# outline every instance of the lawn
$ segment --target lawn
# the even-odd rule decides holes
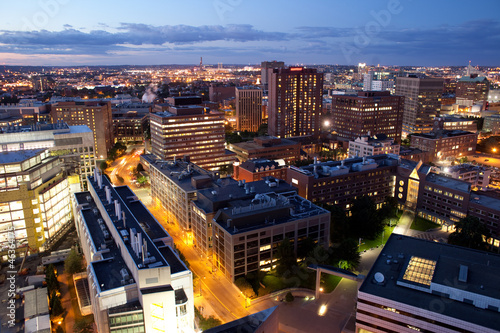
[[[395,225],[391,226],[386,226],[384,231],[382,235],[373,240],[363,239],[361,244],[359,247],[359,252],[363,252],[363,251],[371,249],[386,243],[388,239],[392,233],[395,227]],[[382,238],[383,235],[383,240]]]
[[[422,218],[418,216],[416,216],[410,228],[413,230],[424,231],[431,229],[439,228],[441,226],[440,225],[431,221]]]

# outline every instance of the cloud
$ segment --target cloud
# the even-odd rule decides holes
[[[73,27],[73,26],[69,24],[65,24],[62,26],[66,29],[74,28]]]

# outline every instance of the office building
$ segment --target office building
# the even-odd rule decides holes
[[[217,170],[222,166],[230,164],[235,160],[235,154],[225,150],[225,137],[224,114],[220,112],[210,112],[203,107],[192,105],[186,105],[184,106],[170,106],[167,111],[151,113],[150,118],[152,153],[165,160],[188,157],[190,161],[202,168],[213,170]]]
[[[141,162],[149,168],[151,187],[151,198],[156,205],[160,205],[167,213],[166,217],[168,222],[176,224],[185,232],[192,230],[191,213],[189,206],[190,201],[195,200],[199,189],[216,186],[219,176],[218,172],[211,172],[198,167],[192,163],[176,159],[165,161],[153,155],[141,155]],[[231,181],[230,177],[219,181]],[[185,234],[184,237],[189,237],[189,234]]]
[[[272,71],[276,68],[283,68],[285,67],[284,62],[280,61],[263,61],[265,62],[261,62],[261,84],[263,88],[263,90],[267,92],[268,90],[269,82]]]
[[[150,213],[127,186],[114,187],[96,168],[94,176],[88,178],[89,191],[74,194],[74,206],[75,222],[82,249],[87,263],[88,287],[93,315],[98,332],[194,332],[194,312],[193,277],[191,272],[180,259],[173,248],[173,239]]]
[[[223,273],[229,280],[233,281],[251,272],[268,271],[276,265],[276,248],[286,237],[292,242],[295,254],[306,238],[310,236],[317,244],[327,247],[329,242],[330,213],[297,195],[294,188],[284,182],[274,178],[249,183],[241,182],[220,186],[217,190],[206,189],[200,190],[196,200],[192,202],[193,208],[193,222],[195,233],[195,241],[203,251],[211,251],[214,267]]]
[[[236,131],[242,131],[257,132],[263,121],[262,116],[262,89],[255,87],[235,87],[236,97],[235,101],[236,107]]]
[[[0,114],[1,116],[0,121],[4,122],[8,117],[12,117],[12,119],[19,119],[22,125],[24,126],[46,121],[50,122],[50,117],[48,111],[47,104],[38,101],[34,99],[27,100],[22,100],[18,103],[12,103],[0,104]]]
[[[288,68],[274,68],[269,78],[268,109],[268,135],[284,138],[295,136],[314,135],[319,135],[320,127],[320,116],[322,112],[323,74],[318,73],[316,69],[300,67],[292,67]]]
[[[65,232],[72,224],[72,215],[70,197],[70,187],[64,172],[64,162],[57,156],[52,156],[47,149],[30,149],[20,151],[0,152],[0,247],[3,260],[7,261],[7,252],[10,248],[11,234],[14,228],[15,245],[18,257],[25,254],[27,248],[32,255],[34,251],[44,251],[50,248]]]
[[[433,78],[401,77],[397,77],[396,82],[396,95],[405,96],[403,119],[403,132],[407,135],[413,133],[426,133],[432,131],[433,121],[434,117],[439,116],[441,105],[441,99],[443,91],[444,83],[443,79]]]
[[[442,116],[434,118],[433,132],[436,132],[440,130],[449,130],[447,131],[459,130],[471,132],[477,132],[477,120],[468,118],[464,118],[453,116]]]
[[[431,153],[431,161],[453,160],[459,157],[472,155],[475,154],[477,141],[477,134],[475,133],[458,130],[451,131],[444,130],[435,132],[418,134],[411,135],[410,147]]]
[[[399,155],[400,145],[395,143],[393,138],[389,138],[385,135],[381,134],[374,137],[366,136],[359,137],[353,141],[349,141],[348,158],[357,157],[361,157],[377,155],[384,154],[392,154]]]
[[[232,85],[224,85],[220,83],[211,83],[209,89],[209,100],[212,102],[218,103],[222,103],[222,101],[227,100],[234,99],[235,97],[235,87]]]
[[[288,168],[285,164],[283,160],[254,159],[253,159],[251,159],[244,162],[235,162],[233,165],[233,178],[236,180],[244,180],[247,182],[251,182],[261,180],[266,177],[272,176],[279,179],[286,180],[286,175]]]
[[[122,142],[137,141],[141,142],[145,140],[145,132],[149,125],[149,114],[152,108],[150,104],[144,103],[126,103],[113,106],[112,111],[113,135],[115,142],[122,141]]]
[[[500,230],[499,226],[500,212],[500,198],[483,191],[473,191],[471,183],[459,179],[455,179],[442,174],[433,173],[430,166],[422,163],[402,159],[396,171],[395,194],[401,209],[405,208],[413,211],[421,217],[442,225],[447,229],[453,228],[454,223],[467,216],[475,216],[489,229],[491,238],[486,240],[495,247],[500,247]]]
[[[489,86],[490,85],[488,79],[485,77],[479,76],[476,74],[472,74],[468,76],[463,76],[458,80],[456,90],[456,97],[468,100],[475,102],[488,100]]]
[[[73,126],[69,126],[61,121],[53,124],[38,124],[30,126],[10,126],[3,128],[0,134],[0,143],[3,151],[14,151],[45,148],[49,150],[51,156],[57,156],[64,160],[64,170],[67,175],[72,188],[72,192],[78,192],[87,188],[86,179],[86,175],[91,175],[96,164],[94,140],[92,131],[85,125]]]
[[[404,98],[400,96],[391,96],[388,91],[381,92],[367,91],[365,92],[360,92],[356,95],[339,95],[333,96],[332,103],[332,128],[339,136],[349,140],[354,140],[361,136],[379,134],[383,134],[400,144],[403,120]]]
[[[301,144],[292,140],[267,136],[257,137],[252,141],[230,144],[228,148],[235,153],[239,161],[243,162],[249,159],[254,159],[258,158],[263,159],[282,159],[287,163],[291,163],[300,160],[300,156]]]
[[[500,325],[500,295],[497,290],[497,277],[500,272],[500,255],[399,235],[393,234],[386,243],[382,252],[379,256],[359,289],[356,309],[356,332],[475,332],[490,333],[497,332]]]
[[[492,115],[484,117],[483,130],[485,132],[491,132],[492,135],[496,135],[500,134],[500,114],[494,114],[496,115]]]
[[[399,163],[399,156],[391,155],[378,155],[373,157],[353,158],[340,161],[317,162],[307,166],[299,167],[291,166],[287,171],[287,182],[296,187],[300,196],[314,202],[319,202],[334,205],[338,205],[349,211],[355,198],[365,195],[370,196],[377,205],[383,204],[386,196],[393,196],[394,192],[396,169]]]
[[[490,183],[491,171],[490,169],[481,166],[477,166],[469,164],[461,164],[445,168],[442,171],[443,174],[452,178],[461,180],[471,184],[473,187],[477,187],[481,189],[486,189]]]
[[[52,105],[51,116],[54,123],[62,121],[71,126],[76,125],[86,125],[90,128],[94,135],[95,153],[97,159],[107,159],[107,152],[114,146],[113,134],[111,102],[89,101],[87,102],[59,102]]]

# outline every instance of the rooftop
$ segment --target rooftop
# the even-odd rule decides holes
[[[47,149],[34,149],[32,150],[24,150],[16,151],[4,152],[0,152],[0,164],[5,164],[18,163],[24,161],[41,154],[42,153]]]
[[[476,191],[472,191],[471,194],[470,198],[470,202],[482,205],[483,206],[490,208],[495,208],[496,210],[500,210],[500,198],[483,194],[482,192]]]
[[[259,327],[269,318],[274,311],[277,311],[278,306],[273,307],[230,322],[204,331],[206,333],[251,333],[256,332]]]
[[[498,287],[498,277],[500,273],[500,255],[400,235],[392,234],[360,288],[358,292],[366,293],[461,320],[465,320],[478,325],[495,329],[500,328],[500,316],[497,308],[488,305],[500,301],[500,291]],[[444,306],[434,306],[438,302]]]
[[[37,316],[49,313],[49,308],[48,299],[47,288],[39,288],[31,290],[24,292],[24,318],[28,319]]]
[[[434,173],[429,173],[426,178],[426,181],[437,185],[451,189],[460,191],[465,193],[469,193],[470,192],[471,184],[467,182],[456,179],[449,177]]]
[[[460,130],[439,130],[439,131],[427,133],[415,133],[411,136],[413,137],[421,137],[431,139],[438,139],[445,138],[462,136],[467,135],[475,135],[477,134],[471,132]]]

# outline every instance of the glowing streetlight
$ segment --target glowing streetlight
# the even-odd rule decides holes
[[[497,148],[493,148],[492,151],[494,153],[498,152],[497,151]]]
[[[327,308],[326,304],[323,304],[319,309],[318,314],[319,316],[323,316],[326,312]]]

